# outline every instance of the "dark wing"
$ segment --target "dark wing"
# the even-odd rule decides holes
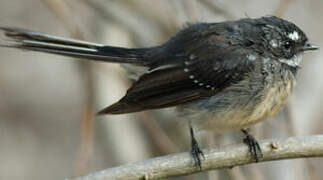
[[[144,110],[170,107],[213,95],[227,87],[244,79],[250,71],[254,68],[253,65],[248,57],[251,51],[249,50],[243,49],[238,46],[233,46],[222,49],[207,47],[201,49],[193,54],[179,57],[178,63],[168,67],[158,67],[140,77],[127,92],[127,94],[118,102],[100,111],[99,114],[119,114],[142,111]]]

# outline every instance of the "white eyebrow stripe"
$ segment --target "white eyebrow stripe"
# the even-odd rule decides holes
[[[299,39],[299,35],[298,32],[294,31],[292,32],[294,33],[289,33],[288,36],[291,40],[296,41]]]

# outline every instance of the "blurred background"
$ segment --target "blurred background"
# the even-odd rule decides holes
[[[123,96],[130,85],[125,72],[119,65],[85,61],[53,55],[0,48],[0,180],[5,179],[15,180],[62,179],[75,177],[107,168],[171,153],[188,151],[190,147],[189,134],[187,124],[177,121],[172,108],[124,115],[94,117],[95,112],[113,103]],[[72,0],[0,0],[0,26],[11,26],[24,28],[61,36],[80,39],[117,46],[132,47],[143,47],[156,45],[164,42],[174,33],[190,22],[215,22],[250,17],[254,18],[266,15],[277,15],[292,21],[305,31],[312,43],[323,47],[323,10],[323,1],[315,0],[273,0],[269,1],[247,0]],[[280,138],[323,133],[323,103],[322,99],[323,85],[323,50],[309,53],[305,55],[298,77],[298,84],[286,108],[275,117],[257,125],[252,130],[257,139],[270,138]],[[248,165],[227,170],[211,171],[183,177],[170,178],[176,180],[210,179],[237,180],[266,180],[273,179],[296,180],[316,180],[323,179],[323,158],[290,160]],[[243,137],[239,131],[217,136],[208,133],[201,138],[204,149],[226,144],[241,143]]]

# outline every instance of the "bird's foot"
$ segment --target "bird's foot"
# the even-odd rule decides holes
[[[260,147],[258,142],[257,141],[253,136],[249,134],[247,130],[241,130],[246,136],[243,140],[243,141],[247,146],[248,144],[249,150],[249,151],[252,156],[255,160],[257,163],[259,160],[259,158],[263,157],[263,155]]]
[[[199,167],[200,170],[202,170],[201,156],[204,160],[205,159],[203,151],[200,149],[198,144],[195,138],[193,129],[190,125],[191,144],[192,147],[190,153],[191,153],[195,163],[196,168],[197,167]]]
[[[191,153],[195,163],[195,166],[199,167],[200,170],[202,170],[201,158],[205,159],[203,151],[199,148],[197,141],[194,139],[192,139],[192,148],[190,152]]]

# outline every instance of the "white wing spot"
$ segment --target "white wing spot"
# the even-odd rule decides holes
[[[270,44],[273,48],[279,47],[278,46],[277,40],[272,40],[271,39]]]
[[[184,72],[189,72],[189,69],[188,68],[184,68]]]
[[[194,79],[194,75],[190,75],[189,77],[190,79]]]
[[[204,84],[203,83],[199,83],[199,86],[203,86]]]
[[[252,61],[256,60],[256,56],[252,54],[248,54],[247,57],[250,61]]]
[[[294,31],[292,32],[294,33],[289,33],[288,36],[291,40],[296,41],[299,39],[299,35],[298,32]]]
[[[194,83],[198,83],[199,81],[198,80],[194,80]]]
[[[196,58],[197,57],[193,54],[192,54],[188,57],[192,60]]]

